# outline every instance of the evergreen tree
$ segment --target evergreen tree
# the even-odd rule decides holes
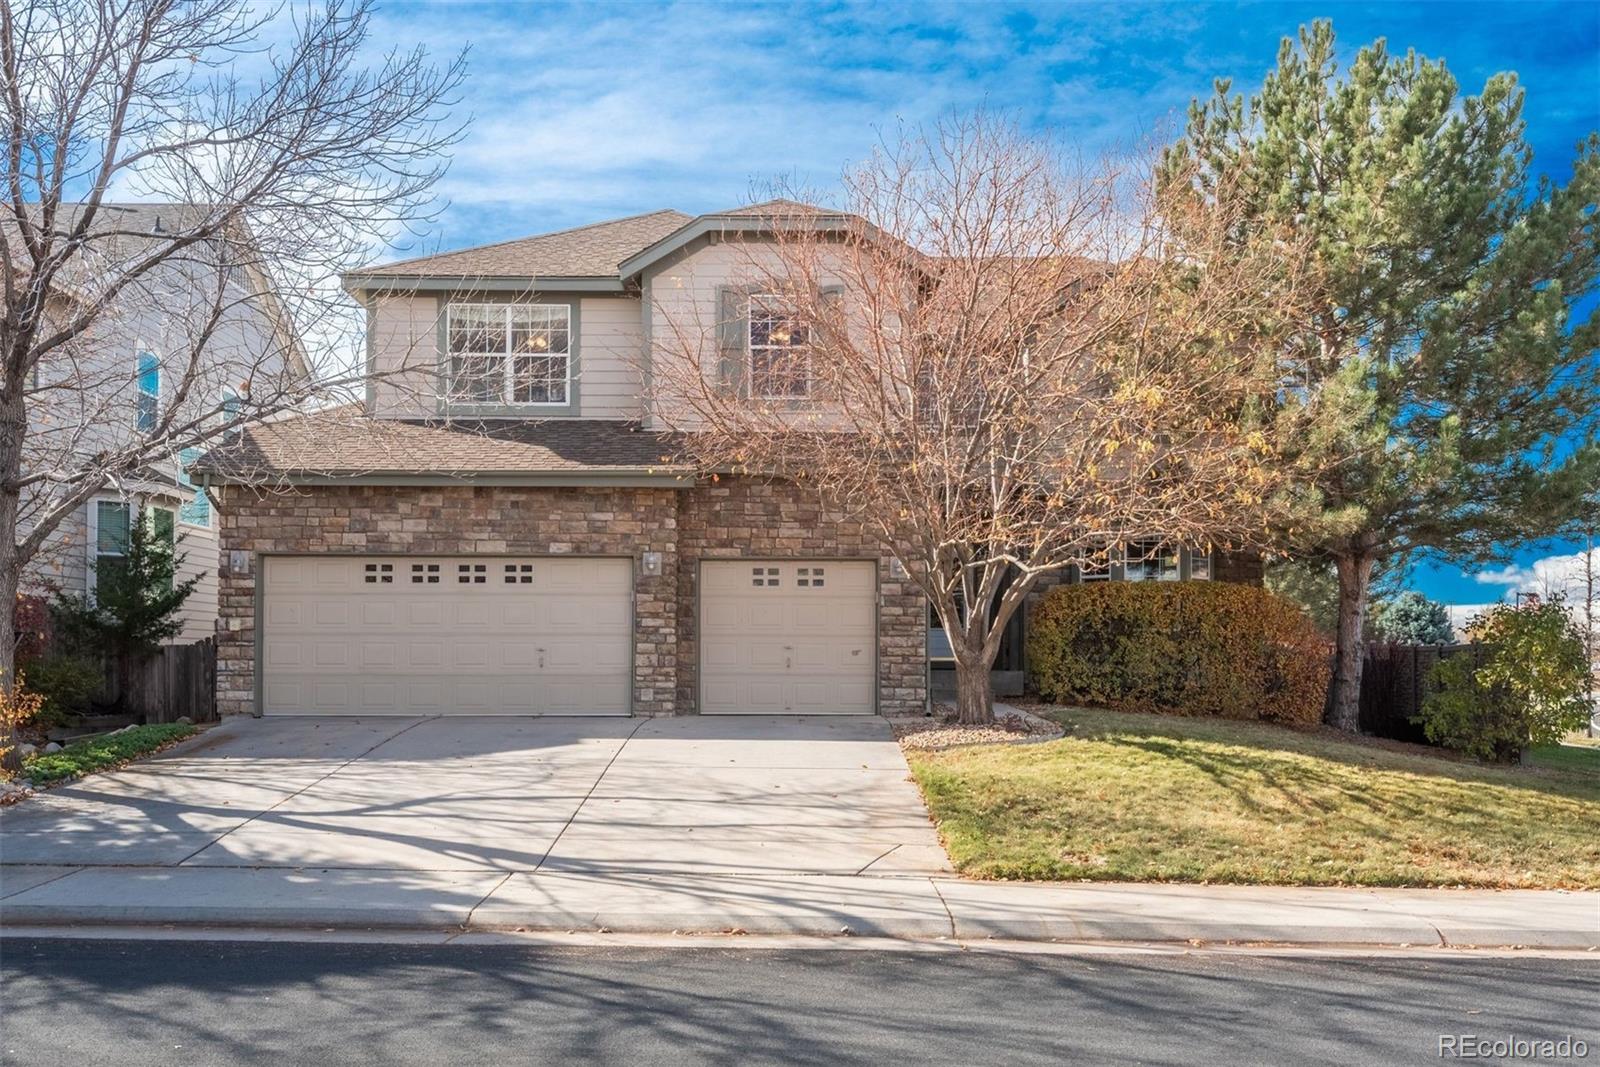
[[[181,581],[175,579],[179,562],[170,512],[140,513],[130,524],[123,556],[102,556],[97,560],[94,598],[68,594],[58,596],[51,608],[55,629],[70,649],[86,653],[108,653],[122,670],[142,662],[183,629],[180,610],[199,582],[198,576]]]
[[[1285,354],[1288,373],[1278,425],[1283,456],[1301,476],[1296,518],[1280,531],[1292,555],[1333,564],[1338,580],[1337,664],[1329,721],[1345,730],[1357,729],[1364,624],[1374,563],[1393,554],[1428,554],[1465,561],[1491,559],[1504,545],[1546,535],[1571,518],[1584,491],[1600,483],[1598,321],[1580,310],[1600,285],[1600,133],[1580,143],[1568,184],[1534,176],[1522,118],[1523,95],[1514,74],[1495,74],[1477,96],[1462,96],[1444,62],[1390,54],[1382,40],[1361,49],[1341,75],[1331,23],[1319,21],[1282,45],[1276,67],[1248,103],[1221,80],[1210,99],[1192,105],[1185,136],[1168,151],[1169,175],[1198,165],[1197,195],[1243,188],[1261,224],[1293,224],[1310,244],[1317,270],[1318,304]]]
[[[1447,644],[1454,641],[1454,630],[1447,607],[1414,590],[1407,590],[1392,598],[1379,602],[1374,613],[1373,629],[1379,640],[1409,644]]]

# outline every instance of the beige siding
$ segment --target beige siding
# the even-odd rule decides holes
[[[373,412],[381,417],[412,418],[433,416],[437,411],[437,360],[440,305],[434,296],[378,296],[369,340],[376,379],[372,388]]]
[[[580,306],[580,417],[603,419],[636,419],[642,415],[644,337],[640,301],[634,297],[596,297],[582,299]]]
[[[759,283],[779,262],[772,246],[757,242],[721,242],[702,246],[653,277],[649,284],[652,392],[646,426],[656,429],[681,429],[694,424],[685,407],[674,399],[671,366],[684,367],[687,354],[698,351],[699,373],[714,381],[719,372],[720,354],[717,340],[718,292],[723,286],[746,287]],[[828,408],[814,403],[796,417],[828,420]]]
[[[582,298],[579,304],[578,369],[579,418],[630,419],[641,417],[643,329],[638,298],[628,296]],[[438,411],[437,355],[440,303],[434,296],[386,296],[378,298],[372,336],[374,366],[381,378],[374,385],[374,412],[381,417],[406,418],[432,417]]]
[[[60,524],[45,540],[42,548],[23,570],[21,585],[22,592],[46,596],[56,589],[69,593],[82,594],[86,588],[87,566],[87,508],[80,507]]]
[[[180,538],[179,552],[182,558],[177,569],[177,576],[181,581],[197,576],[200,580],[182,609],[183,631],[174,639],[174,643],[191,643],[214,635],[218,612],[218,585],[219,547],[215,512],[213,507],[212,527],[208,528],[179,524],[177,528]]]

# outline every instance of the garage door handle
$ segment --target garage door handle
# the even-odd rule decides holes
[[[545,665],[545,651],[542,647],[537,649],[538,657],[538,668],[542,670]]]

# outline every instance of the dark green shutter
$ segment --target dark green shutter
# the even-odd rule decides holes
[[[724,286],[717,289],[717,337],[719,353],[719,386],[730,393],[742,396],[746,394],[747,384],[746,369],[748,365],[748,293],[741,288]]]
[[[830,310],[837,310],[834,306],[842,303],[845,292],[844,285],[829,285],[821,287],[820,294],[823,302],[830,306]],[[837,399],[837,375],[836,372],[826,375],[835,381],[825,382],[818,393],[825,398]],[[816,377],[815,365],[813,363],[813,379]],[[839,342],[844,343],[842,337]]]

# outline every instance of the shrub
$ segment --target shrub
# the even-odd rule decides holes
[[[1028,660],[1039,692],[1048,701],[1313,726],[1321,720],[1330,666],[1328,641],[1298,606],[1261,588],[1223,583],[1191,582],[1183,583],[1100,583],[1058,587],[1046,595],[1029,618]]]
[[[37,719],[48,725],[61,725],[68,717],[87,711],[91,700],[104,686],[104,674],[101,665],[88,657],[57,655],[28,662],[23,672],[28,688],[43,699]]]
[[[16,744],[18,728],[33,720],[38,713],[42,702],[39,696],[29,691],[19,676],[10,688],[0,684],[0,777],[9,776],[4,767],[15,767],[12,751]]]
[[[1470,621],[1468,631],[1489,650],[1480,665],[1470,656],[1449,657],[1435,667],[1430,677],[1432,689],[1415,721],[1421,723],[1429,740],[1480,759],[1515,762],[1528,745],[1555,744],[1567,733],[1581,728],[1588,722],[1590,672],[1583,636],[1565,605],[1559,599],[1516,606],[1497,605]]]
[[[30,779],[36,784],[45,784],[77,777],[89,773],[119,766],[131,760],[157,751],[196,732],[195,726],[184,724],[149,724],[67,745],[56,753],[40,753],[28,758],[24,766]]]
[[[16,644],[15,655],[18,662],[42,657],[50,646],[51,633],[49,607],[47,599],[39,595],[19,593],[13,611],[14,628]]]

